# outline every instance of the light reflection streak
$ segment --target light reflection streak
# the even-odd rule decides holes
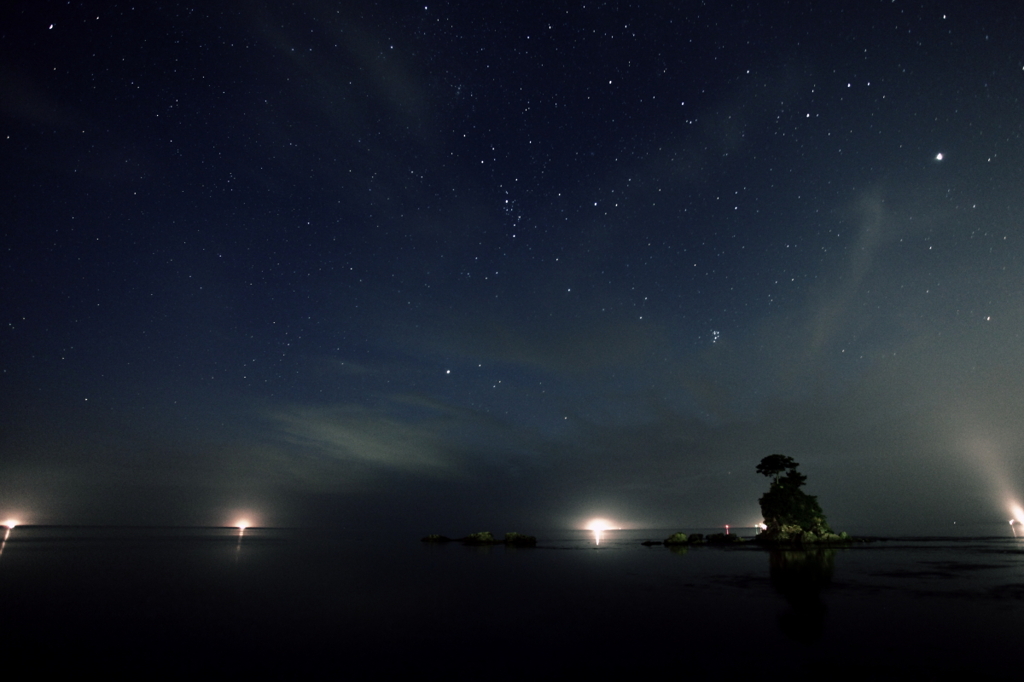
[[[246,520],[242,520],[237,523],[238,533],[238,538],[236,546],[236,562],[240,553],[241,546],[245,531],[249,526],[249,522]]]
[[[606,519],[592,519],[587,525],[585,529],[594,532],[595,544],[599,547],[602,535],[605,531],[612,530],[617,530],[620,528],[612,526]]]
[[[0,556],[1,558],[7,541],[13,529],[18,525],[18,521],[13,519],[7,519],[3,524],[6,528],[6,530],[3,538],[0,542]]]

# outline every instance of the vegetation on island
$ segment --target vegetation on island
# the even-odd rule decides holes
[[[667,547],[674,547],[678,548],[687,546],[709,544],[715,545],[740,543],[744,542],[743,538],[735,534],[717,533],[711,534],[706,536],[700,533],[696,533],[688,535],[681,532],[677,532],[662,541],[656,541],[648,540],[641,543],[646,546],[663,545]]]
[[[837,534],[831,529],[816,497],[802,491],[808,477],[798,471],[798,463],[790,457],[779,454],[773,454],[763,458],[756,468],[757,472],[771,479],[769,490],[759,498],[765,529],[755,537],[755,542],[786,547],[794,545],[826,545],[851,542],[851,538],[845,532]],[[646,546],[661,545],[683,551],[684,547],[695,545],[726,545],[745,542],[740,536],[729,533],[718,533],[707,535],[677,532],[662,541],[647,540],[641,543]]]
[[[537,542],[536,537],[515,532],[507,532],[503,540],[496,539],[490,531],[484,531],[471,534],[462,538],[451,538],[443,535],[433,534],[423,537],[421,542],[432,543],[460,542],[467,545],[490,545],[503,544],[507,546],[536,546]]]
[[[757,466],[756,472],[772,479],[769,489],[759,500],[766,529],[756,537],[756,541],[771,543],[794,543],[803,544],[845,542],[849,539],[845,533],[835,534],[829,525],[816,496],[808,495],[802,489],[806,482],[806,476],[798,472],[798,463],[790,457],[779,454],[772,454],[762,459]]]
[[[825,545],[850,542],[850,537],[845,533],[836,534],[831,528],[816,496],[810,495],[802,490],[808,478],[798,471],[799,464],[791,457],[779,454],[765,456],[755,468],[758,473],[771,479],[769,490],[758,499],[764,521],[764,530],[756,536],[755,541],[763,544],[788,546]],[[427,543],[459,542],[466,545],[497,545],[534,547],[537,543],[536,537],[509,531],[503,540],[498,540],[488,530],[457,538],[434,534],[423,537],[421,541]],[[685,552],[685,547],[695,545],[726,545],[744,542],[743,538],[731,533],[716,533],[705,536],[699,533],[689,534],[678,532],[661,541],[648,540],[640,543],[647,546],[661,545]]]
[[[507,532],[503,541],[505,545],[524,546],[536,546],[537,542],[536,537],[515,532]]]

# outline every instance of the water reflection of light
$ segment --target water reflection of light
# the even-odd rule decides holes
[[[18,524],[17,520],[9,519],[2,524],[7,528],[4,535],[2,541],[0,541],[0,556],[2,556],[6,543],[12,531]]]
[[[593,519],[586,525],[585,529],[593,532],[595,537],[595,544],[599,545],[603,532],[610,530],[618,530],[619,528],[613,525],[608,521],[604,519]]]
[[[236,563],[240,554],[242,540],[246,530],[250,526],[250,522],[246,519],[241,519],[235,524],[238,529],[238,537],[236,545]]]

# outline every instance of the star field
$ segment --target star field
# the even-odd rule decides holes
[[[755,462],[774,451],[795,457],[836,524],[877,532],[960,519],[997,519],[1024,494],[1021,443],[1022,216],[1021,17],[1014,8],[886,1],[824,7],[814,3],[555,4],[381,3],[88,5],[54,2],[1,10],[3,221],[0,236],[1,503],[43,521],[211,523],[238,507],[287,523],[397,523],[568,524],[594,513],[644,524],[751,525],[757,521]]]

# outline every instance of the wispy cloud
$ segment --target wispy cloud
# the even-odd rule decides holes
[[[337,460],[358,463],[391,470],[410,471],[438,476],[452,474],[454,464],[446,454],[446,448],[436,420],[419,422],[402,419],[381,410],[353,405],[337,407],[295,407],[276,412],[271,417],[278,427],[278,433],[285,442],[307,448],[311,448]]]

